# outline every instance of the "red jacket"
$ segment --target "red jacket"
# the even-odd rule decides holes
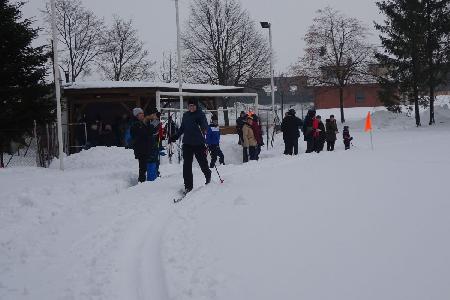
[[[252,127],[255,138],[259,146],[263,144],[262,133],[262,127],[259,123],[255,122],[253,122]]]

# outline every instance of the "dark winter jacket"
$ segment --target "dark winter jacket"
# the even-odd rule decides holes
[[[337,134],[338,130],[337,125],[335,120],[333,121],[332,121],[329,119],[327,119],[326,122],[326,141],[329,142],[333,142],[337,140]]]
[[[156,143],[154,138],[155,128],[151,124],[140,121],[136,119],[131,126],[130,130],[131,140],[131,147],[133,148],[136,159],[150,159],[150,158],[155,150],[155,145]]]
[[[253,120],[252,127],[253,131],[256,141],[257,139],[257,144],[260,146],[264,145],[262,134],[262,126],[255,120],[254,122]]]
[[[315,116],[315,112],[311,110],[309,110],[307,115],[304,120],[303,125],[303,129],[304,139],[305,141],[312,140],[313,138],[313,121]]]
[[[352,139],[350,135],[349,130],[347,127],[344,127],[343,133],[343,137],[344,141],[350,141]]]
[[[219,145],[220,141],[220,130],[219,126],[214,124],[210,124],[208,128],[208,129],[206,137],[206,143],[209,145]]]
[[[295,116],[289,115],[283,119],[281,126],[281,129],[283,133],[283,139],[287,140],[291,140],[296,139],[300,137],[300,133],[299,129],[303,124],[302,125],[302,120]]]
[[[198,109],[194,112],[187,111],[183,115],[182,123],[176,135],[175,139],[183,135],[183,144],[191,145],[193,146],[200,145],[204,145],[206,141],[205,140],[205,135],[208,128],[207,120],[204,112]]]
[[[319,121],[318,128],[319,129],[318,138],[319,141],[324,143],[326,139],[326,132],[324,123],[321,121]]]

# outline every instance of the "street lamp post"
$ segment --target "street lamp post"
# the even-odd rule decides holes
[[[179,18],[179,9],[178,0],[175,0],[176,16],[177,36],[177,45],[178,71],[179,95],[180,107],[180,124],[181,126],[181,121],[183,114],[183,107],[184,105],[182,92],[183,90],[182,66],[181,49],[180,31]]]
[[[271,87],[272,107],[272,113],[274,120],[275,118],[275,99],[274,80],[273,61],[273,51],[272,40],[271,23],[267,22],[260,22],[262,28],[267,29],[269,29],[269,34],[270,54],[270,67],[271,83]]]
[[[54,74],[55,90],[57,106],[57,130],[59,151],[59,155],[60,169],[64,171],[64,160],[63,143],[62,132],[61,101],[60,80],[60,76],[58,64],[58,41],[57,37],[56,16],[56,11],[55,0],[51,0],[51,23],[52,31],[54,63],[53,65],[54,69]]]

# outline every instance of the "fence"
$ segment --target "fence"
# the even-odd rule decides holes
[[[0,153],[1,159],[1,163],[3,167],[23,166],[36,167],[50,167],[51,161],[59,155],[58,150],[57,127],[55,123],[45,124],[36,124],[35,121],[33,129],[27,130],[28,134],[25,134],[21,140],[12,142],[8,145],[7,149],[3,149],[4,152]],[[68,140],[67,134],[64,137],[64,148],[67,154],[70,147],[83,147],[83,145],[70,146],[67,142]],[[14,129],[3,129],[0,131],[14,131]],[[84,125],[84,133],[86,127],[85,123],[80,123]],[[76,124],[66,124],[73,127]]]

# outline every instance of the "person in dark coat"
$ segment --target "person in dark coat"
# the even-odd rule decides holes
[[[330,119],[326,119],[326,137],[327,147],[327,151],[334,151],[335,143],[337,139],[337,136],[338,130],[336,121],[333,114],[332,116],[331,114]]]
[[[315,119],[316,111],[313,109],[309,109],[307,115],[303,123],[303,129],[304,139],[307,143],[307,146],[306,153],[310,153],[314,151],[315,150],[314,141],[314,135],[313,124]]]
[[[208,128],[207,134],[206,137],[206,142],[208,146],[211,156],[210,168],[214,168],[217,160],[217,157],[219,157],[219,163],[221,164],[225,164],[224,161],[224,155],[221,149],[220,148],[220,129],[218,123],[218,119],[216,115],[212,115],[211,122]]]
[[[114,146],[116,145],[116,141],[115,136],[113,132],[112,126],[110,124],[106,124],[104,128],[100,137],[101,143],[102,146],[106,146],[109,147]]]
[[[135,157],[139,163],[139,182],[145,182],[146,180],[147,165],[152,156],[154,149],[155,142],[154,139],[154,133],[155,129],[146,119],[144,115],[144,111],[140,108],[134,108],[133,111],[134,120],[132,124],[130,129],[131,143],[131,148],[133,148]]]
[[[343,138],[345,149],[346,150],[350,149],[351,142],[353,139],[353,137],[351,137],[349,132],[349,128],[348,126],[344,126],[343,133]]]
[[[260,121],[257,115],[255,114],[253,114],[252,119],[253,119],[252,123],[252,127],[255,138],[257,142],[256,151],[256,160],[258,160],[261,152],[261,149],[264,144],[262,132],[262,127],[260,123]]]
[[[283,137],[285,142],[285,153],[283,154],[290,155],[298,155],[298,141],[300,134],[299,128],[303,126],[301,119],[298,118],[294,109],[290,109],[286,116],[283,120],[281,125],[281,129],[283,133]]]
[[[241,145],[242,145],[242,139],[243,141],[242,133],[242,129],[246,120],[247,115],[246,114],[244,111],[241,111],[240,116],[236,121],[236,129],[239,137],[239,141],[238,144]]]
[[[198,108],[198,102],[192,98],[188,103],[188,111],[183,114],[182,123],[176,135],[172,137],[172,142],[175,142],[183,134],[183,146],[182,146],[184,162],[183,163],[183,174],[185,190],[186,193],[190,192],[193,187],[193,178],[192,169],[193,157],[195,156],[200,167],[206,179],[206,184],[209,184],[211,180],[211,171],[208,166],[206,142],[205,137],[208,127],[207,119],[203,111]]]
[[[315,129],[314,141],[315,149],[316,152],[319,153],[322,151],[323,151],[326,138],[326,130],[324,125],[321,119],[321,116],[317,115],[319,116],[316,116],[317,125],[317,129]]]

